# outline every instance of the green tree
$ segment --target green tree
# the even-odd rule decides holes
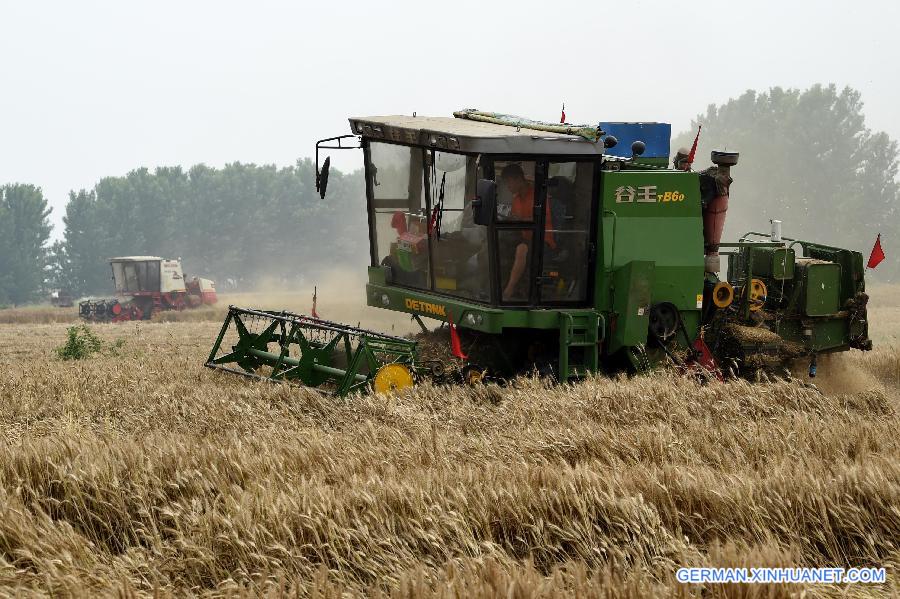
[[[44,289],[45,271],[48,256],[47,243],[51,229],[48,219],[50,213],[40,188],[26,184],[8,184],[0,188],[0,303],[22,304],[37,298]]]
[[[65,238],[63,250],[68,271],[66,278],[69,282],[70,289],[73,294],[97,293],[108,292],[110,287],[109,281],[108,250],[110,245],[109,224],[101,220],[102,215],[97,206],[96,194],[92,191],[81,190],[77,193],[71,191],[63,220],[65,227]]]
[[[898,165],[898,145],[884,133],[874,133],[866,127],[859,92],[850,88],[839,90],[834,86],[816,85],[806,90],[774,88],[762,93],[750,91],[719,106],[712,105],[694,121],[692,131],[682,133],[672,145],[690,147],[698,124],[703,124],[695,168],[704,168],[710,149],[727,149],[741,152],[740,163],[731,171],[734,178],[725,237],[736,237],[750,230],[768,231],[769,219],[782,219],[786,236],[854,249],[867,254],[878,232],[882,232],[886,253],[900,256],[900,188],[897,181]],[[882,264],[876,274],[883,278],[900,277],[900,260]]]
[[[248,287],[261,280],[297,281],[346,264],[362,269],[368,258],[364,185],[361,172],[346,175],[334,170],[331,174],[328,199],[322,201],[314,190],[314,165],[306,158],[289,167],[233,163],[219,169],[200,164],[185,171],[180,168],[137,169],[122,177],[105,177],[90,191],[71,192],[65,218],[65,243],[54,251],[54,270],[69,270],[67,277],[58,273],[55,278],[68,280],[74,293],[110,294],[108,258],[115,256],[144,254],[183,258],[186,271],[191,275],[208,276],[222,283],[231,278]]]
[[[71,291],[73,287],[71,283],[70,277],[72,270],[67,255],[65,243],[62,241],[55,241],[48,250],[48,254],[46,272],[46,285],[50,288],[57,288]]]

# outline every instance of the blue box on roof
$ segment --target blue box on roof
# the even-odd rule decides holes
[[[631,158],[631,146],[634,141],[640,140],[646,144],[646,149],[641,158],[665,158],[667,162],[670,152],[671,125],[667,123],[657,123],[653,122],[637,123],[615,122],[600,122],[599,126],[606,134],[615,136],[618,141],[616,146],[604,152],[609,155],[627,158]]]

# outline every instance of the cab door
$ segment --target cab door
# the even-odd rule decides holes
[[[542,211],[543,223],[543,242],[541,246],[539,271],[536,275],[538,304],[542,306],[585,305],[589,302],[592,285],[593,241],[596,229],[594,216],[596,191],[595,178],[595,161],[567,161],[549,161],[540,169],[544,171],[542,200],[546,208]]]
[[[592,239],[595,233],[592,201],[595,191],[595,162],[588,160],[509,160],[494,160],[492,166],[493,178],[497,186],[497,211],[494,228],[499,286],[497,296],[504,305],[540,306],[587,305],[591,280]]]
[[[494,240],[497,258],[496,262],[499,287],[497,294],[501,304],[522,306],[535,305],[537,301],[536,277],[541,263],[540,252],[542,224],[543,190],[543,162],[534,160],[514,159],[498,160],[492,162],[493,178],[497,186],[496,215],[494,227]]]

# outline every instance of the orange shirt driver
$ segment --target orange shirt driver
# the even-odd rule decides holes
[[[510,163],[502,169],[500,178],[502,182],[512,194],[513,198],[511,213],[517,220],[532,221],[534,208],[534,191],[533,186],[525,177],[522,167],[517,163]],[[527,299],[526,297],[520,297],[519,284],[523,279],[527,265],[528,245],[532,238],[532,231],[522,231],[523,242],[516,246],[511,269],[504,285],[502,300]],[[555,239],[551,230],[552,226],[549,201],[546,206],[545,223],[545,233],[544,237],[546,245],[552,249],[556,248]]]
[[[534,189],[532,184],[523,178],[525,185],[521,188],[519,192],[514,193],[511,208],[511,213],[516,221],[531,221],[533,217],[534,207]],[[545,205],[545,233],[544,238],[546,245],[552,249],[556,249],[555,239],[553,233],[552,219],[549,201]],[[530,241],[532,237],[532,231],[522,231],[523,238],[527,241]]]

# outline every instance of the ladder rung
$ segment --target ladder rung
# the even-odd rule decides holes
[[[599,319],[596,313],[592,311],[582,313],[566,313],[561,315],[560,330],[560,367],[566,374],[562,377],[566,380],[580,377],[599,370]],[[581,347],[586,348],[577,363],[572,363],[570,353],[572,347]]]

